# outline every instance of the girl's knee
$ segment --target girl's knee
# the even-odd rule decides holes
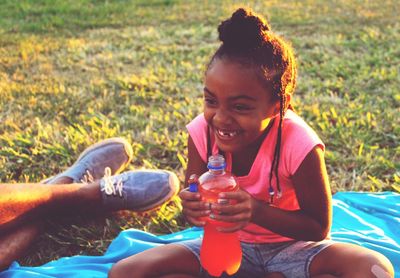
[[[351,268],[354,273],[354,277],[360,277],[383,278],[390,278],[394,277],[394,270],[392,265],[390,261],[386,257],[379,253],[373,251],[367,253],[363,256],[358,257],[357,264],[356,262],[357,267],[353,267]]]
[[[193,253],[181,245],[168,244],[158,247],[149,249],[120,261],[113,265],[108,275],[112,278],[117,277],[132,277],[133,273],[136,278],[155,277],[159,277],[163,275],[176,275],[176,273],[186,273],[190,275],[198,273],[199,267],[197,258],[193,254]]]
[[[319,253],[313,260],[310,266],[310,272],[312,276],[327,274],[335,275],[340,277],[365,278],[390,278],[394,277],[394,271],[391,262],[383,255],[375,251],[356,245],[341,243],[337,243],[330,246]]]
[[[372,262],[372,265],[370,270],[375,277],[380,278],[390,278],[394,277],[394,268],[389,259],[387,258],[383,255],[379,253],[377,253],[377,254]]]
[[[111,278],[118,277],[118,272],[120,271],[118,267],[117,268],[116,264],[114,264],[109,271],[107,275],[107,276]]]
[[[394,276],[394,272],[393,267],[384,266],[378,265],[374,265],[371,267],[371,271],[373,275],[377,278],[393,278]]]
[[[118,262],[113,265],[108,273],[108,277],[111,278],[123,277],[124,273],[124,265],[119,262]]]
[[[132,273],[134,269],[135,275],[140,273],[140,266],[135,265],[135,261],[129,261],[125,259],[114,264],[111,268],[108,274],[108,277],[113,278],[117,278],[132,277]],[[135,276],[138,277],[142,277],[140,276]]]

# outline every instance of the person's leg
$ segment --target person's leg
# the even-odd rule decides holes
[[[199,277],[200,265],[198,258],[188,249],[182,245],[174,244],[169,244],[149,249],[115,263],[108,274],[108,277],[113,278],[119,278],[132,277],[133,272],[137,278],[154,277]]]
[[[21,258],[29,247],[40,234],[42,230],[42,225],[39,224],[39,222],[35,222],[31,224],[26,224],[10,231],[9,233],[2,236],[0,236],[0,271],[5,269],[14,261],[19,258]]]
[[[128,152],[126,144],[113,140],[106,140],[89,148],[83,152],[76,163],[60,175],[45,181],[49,183],[63,182],[68,183],[74,181],[74,184],[61,184],[54,186],[43,184],[6,184],[0,185],[0,246],[9,246],[0,255],[0,262],[11,261],[23,252],[39,231],[31,225],[25,228],[18,229],[22,225],[43,219],[55,214],[63,213],[68,214],[78,211],[82,212],[105,210],[109,211],[126,209],[140,212],[155,209],[175,196],[179,189],[179,180],[173,172],[159,170],[139,170],[127,172],[116,176],[111,175],[122,170],[131,159],[132,152]],[[17,234],[24,235],[19,237],[19,252],[7,243],[12,237],[13,233],[17,239]],[[76,183],[81,180],[88,181],[98,180],[90,183]],[[104,172],[108,175],[99,181]],[[0,264],[4,267],[8,264]]]
[[[51,177],[41,182],[48,184],[69,184],[75,181],[86,181],[100,179],[103,175],[106,167],[109,167],[112,173],[116,174],[123,170],[128,165],[132,159],[133,151],[130,144],[125,140],[121,138],[111,138],[99,142],[89,147],[82,152],[75,163],[65,171],[54,177]],[[25,223],[22,219],[14,221],[15,228],[10,228],[14,225],[9,225],[7,232],[5,232],[6,228],[0,226],[3,232],[0,236],[0,270],[5,269],[13,261],[21,257],[37,237],[44,229],[44,220],[36,219]],[[17,217],[4,207],[6,214],[12,217]],[[5,190],[0,186],[0,195],[7,196]],[[14,195],[10,194],[9,199],[14,199]],[[37,192],[34,188],[32,192]],[[17,207],[12,207],[13,211]]]
[[[40,219],[43,217],[51,216],[66,210],[76,211],[85,207],[92,207],[96,204],[100,204],[101,199],[99,187],[99,181],[89,184],[80,184],[76,183],[70,184],[60,184],[56,186],[51,186],[44,184],[2,184],[0,187],[0,234],[25,223],[29,223],[34,219]]]
[[[0,235],[5,230],[24,223],[24,219],[31,219],[30,214],[35,214],[38,210],[42,210],[46,209],[45,203],[59,199],[63,200],[64,194],[66,192],[66,197],[73,192],[76,192],[82,185],[76,184],[83,182],[92,182],[103,177],[106,168],[111,176],[120,172],[129,164],[133,157],[133,151],[131,145],[124,138],[109,138],[92,145],[85,149],[80,155],[74,164],[63,172],[54,177],[49,178],[41,182],[41,184],[6,184],[0,185]],[[74,186],[67,185],[47,186],[42,184],[68,184],[75,183]],[[53,213],[50,209],[48,212]]]
[[[0,236],[0,271],[8,267],[11,263],[17,259],[22,257],[26,252],[31,245],[41,233],[44,229],[44,221],[38,220],[27,224],[23,224],[20,226],[10,230],[9,232],[2,236]],[[69,178],[65,178],[61,177],[55,180],[54,179],[54,184],[60,183],[65,184],[73,181]]]
[[[386,257],[375,251],[356,245],[345,243],[336,243],[323,250],[315,256],[310,265],[310,273],[311,277],[334,277],[365,278],[390,278],[394,277],[394,270],[392,265]]]
[[[113,211],[122,210],[130,210],[140,212],[155,209],[175,196],[179,190],[179,181],[176,175],[172,172],[161,170],[134,170],[117,175],[105,177],[98,181],[86,184],[82,183],[62,184],[55,186],[49,186],[45,184],[2,184],[0,187],[0,235],[6,231],[17,226],[35,219],[41,219],[46,217],[61,214],[69,214],[79,212],[87,212],[103,210]]]

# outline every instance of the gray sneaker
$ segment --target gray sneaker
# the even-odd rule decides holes
[[[103,177],[107,167],[111,174],[116,174],[121,172],[131,161],[133,157],[133,151],[131,146],[124,138],[109,138],[94,144],[83,151],[73,165],[63,172],[55,176],[42,181],[42,183],[52,184],[58,177],[69,177],[75,182],[91,182],[95,180],[98,180]]]
[[[132,210],[138,212],[142,212],[154,209],[171,199],[179,192],[179,181],[177,176],[172,172],[164,170],[133,170],[114,176],[107,174],[101,179],[100,184],[101,193],[103,201],[103,205],[107,208],[113,210]]]

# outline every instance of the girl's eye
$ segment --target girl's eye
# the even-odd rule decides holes
[[[241,104],[236,104],[235,106],[234,104],[234,109],[241,112],[247,111],[251,109],[251,107],[247,105]]]
[[[210,106],[216,105],[216,100],[212,98],[208,97],[204,97],[204,100],[207,105],[212,105]]]

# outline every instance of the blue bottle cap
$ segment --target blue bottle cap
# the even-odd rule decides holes
[[[198,192],[198,185],[195,181],[194,183],[190,183],[189,186],[189,191],[192,192]]]
[[[189,178],[189,191],[192,192],[198,192],[198,176],[196,174],[192,174]]]

